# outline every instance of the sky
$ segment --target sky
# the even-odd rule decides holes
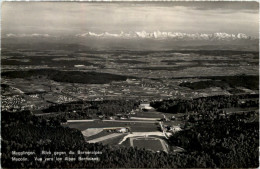
[[[2,34],[12,33],[17,34],[32,34],[34,33],[56,35],[73,35],[90,31],[98,33],[104,32],[115,33],[135,31],[144,31],[149,32],[158,31],[193,33],[213,33],[218,32],[235,33],[244,33],[250,36],[258,37],[259,29],[259,8],[257,2],[138,2],[115,2],[111,3],[105,2],[26,2],[2,2]]]

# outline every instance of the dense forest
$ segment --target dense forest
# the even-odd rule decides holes
[[[160,101],[155,101],[150,103],[150,105],[159,111],[164,112],[176,114],[174,113],[185,113],[189,112],[200,113],[207,113],[211,111],[216,111],[220,109],[228,108],[241,107],[239,108],[252,107],[259,107],[259,98],[258,100],[259,95],[257,94],[246,94],[242,95],[233,95],[227,96],[223,95],[206,97],[202,97],[188,100],[178,99],[172,99]],[[249,98],[257,98],[254,100]],[[241,100],[244,99],[244,101]]]
[[[167,153],[163,152],[156,153],[142,149],[127,147],[114,147],[97,144],[91,144],[84,142],[84,138],[79,130],[63,127],[56,120],[33,116],[29,111],[13,113],[7,112],[2,112],[2,162],[2,167],[7,168],[22,168],[26,167],[37,168],[55,167],[62,168],[66,167],[83,168],[138,168],[158,168],[211,167],[221,167],[225,168],[238,167],[254,168],[258,166],[258,122],[247,120],[258,113],[246,113],[238,115],[236,114],[232,115],[228,118],[214,119],[213,121],[204,119],[199,122],[195,127],[178,133],[170,139],[171,144],[181,146],[188,151],[182,154],[171,152]],[[35,161],[33,156],[24,156],[28,157],[29,161],[19,162],[13,162],[11,159],[12,156],[11,151],[34,151],[37,157],[47,157],[49,156],[39,154],[42,150],[54,152],[55,151],[101,151],[103,154],[93,155],[87,155],[90,157],[99,157],[101,161],[59,161],[45,162]],[[63,155],[58,157],[65,157]]]
[[[203,77],[210,80],[194,82],[193,83],[189,82],[184,82],[180,84],[180,86],[185,87],[186,87],[197,90],[199,89],[203,89],[211,87],[220,87],[224,89],[240,87],[244,87],[253,90],[259,90],[259,76],[247,75],[239,75],[235,76],[221,76]]]
[[[51,106],[48,108],[43,110],[44,113],[55,113],[59,114],[57,118],[64,119],[90,119],[94,117],[96,117],[100,115],[105,116],[114,116],[118,114],[125,115],[131,111],[132,110],[138,108],[139,104],[139,102],[134,100],[105,100],[103,101],[80,101],[67,103]]]
[[[51,80],[53,80],[59,82],[75,83],[92,84],[104,84],[109,83],[113,81],[125,81],[125,80],[130,77],[125,76],[112,74],[106,73],[91,72],[73,71],[61,71],[53,69],[33,69],[35,70],[21,71],[15,71],[3,72],[1,75],[5,77],[12,78],[33,78],[31,77],[40,78],[45,77]]]
[[[105,51],[105,52],[105,53],[109,53],[109,52],[113,54],[117,53],[121,54],[125,54],[140,55],[140,56],[157,53],[159,52],[170,53],[192,54],[191,53],[197,54],[211,56],[222,56],[239,55],[246,55],[250,54],[255,56],[258,58],[259,53],[257,52],[259,51],[248,51],[230,50],[194,50],[190,50],[186,49],[188,50],[167,50],[163,51],[149,50],[141,50],[137,51],[125,50]],[[93,52],[103,54],[104,52],[104,51],[95,51]],[[83,51],[86,52],[91,52],[89,51]]]
[[[235,168],[239,167],[240,168],[257,167],[259,154],[258,155],[259,139],[259,124],[258,120],[252,122],[251,123],[249,119],[255,118],[259,117],[257,112],[252,111],[247,113],[239,114],[234,114],[226,118],[219,117],[212,120],[208,118],[207,120],[200,120],[197,125],[189,130],[185,130],[177,133],[170,138],[171,143],[179,146],[183,148],[192,154],[206,154],[211,159],[206,162],[205,166],[209,166],[207,163],[215,164],[214,165],[221,168]]]
[[[213,56],[221,56],[238,55],[244,55],[251,54],[257,57],[258,57],[259,53],[256,51],[247,51],[231,50],[172,50],[167,52],[173,52],[186,54],[193,53],[202,55]]]
[[[91,65],[96,66],[100,66],[98,65],[85,60],[58,60],[56,61],[51,59],[55,58],[55,56],[49,57],[33,56],[35,57],[27,57],[27,59],[29,58],[30,60],[25,62],[23,61],[19,61],[20,58],[16,59],[18,60],[8,59],[2,59],[2,60],[1,64],[4,65],[19,65],[17,66],[24,65],[28,65],[26,66],[35,65],[47,65],[50,67],[61,67],[74,68],[75,65],[82,65],[89,66]]]

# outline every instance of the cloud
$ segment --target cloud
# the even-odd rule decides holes
[[[258,36],[258,9],[255,8],[256,2],[239,3],[233,2],[210,2],[206,3],[200,2],[141,2],[95,3],[63,2],[5,2],[2,6],[2,33],[13,32],[19,34],[31,34],[36,31],[41,34],[60,35],[58,34],[68,35],[79,34],[88,31],[99,33],[107,31],[112,34],[121,30],[125,32],[145,30],[151,32],[155,30],[159,30],[167,32],[183,32],[192,33],[201,32],[210,33],[219,32],[236,33],[243,32],[251,36]]]

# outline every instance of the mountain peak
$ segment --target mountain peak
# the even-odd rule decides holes
[[[147,32],[143,30],[143,31],[130,32],[126,33],[122,31],[119,33],[111,33],[107,32],[103,33],[95,33],[89,32],[81,34],[78,34],[75,36],[80,37],[90,37],[109,38],[132,38],[151,39],[167,39],[186,40],[227,40],[246,39],[252,39],[251,37],[243,33],[233,34],[231,34],[223,32],[219,32],[208,34],[210,33],[192,33],[172,32],[162,32],[158,30],[153,32]]]

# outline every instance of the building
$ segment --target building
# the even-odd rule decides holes
[[[122,128],[118,130],[118,132],[123,133],[125,133],[129,131],[125,128]]]
[[[150,106],[150,103],[141,103],[139,106],[140,109],[150,110],[154,108]]]

